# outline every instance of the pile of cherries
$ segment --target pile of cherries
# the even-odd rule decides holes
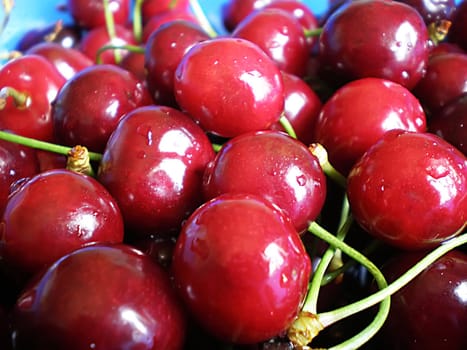
[[[154,349],[467,349],[467,233],[467,1],[377,0],[338,1],[324,18],[318,18],[303,2],[292,0],[228,0],[220,14],[225,29],[219,34],[210,24],[196,0],[67,0],[66,8],[74,23],[59,22],[24,37],[0,71],[0,348],[13,350]],[[15,10],[13,2],[4,0],[5,10]]]

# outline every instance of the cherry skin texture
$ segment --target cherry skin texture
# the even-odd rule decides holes
[[[205,203],[192,214],[184,226],[176,243],[172,264],[175,284],[183,299],[195,318],[209,333],[222,340],[235,343],[251,344],[270,339],[285,331],[297,315],[306,292],[310,273],[311,263],[297,232],[280,210],[258,197],[246,195],[225,194]]]
[[[106,25],[104,4],[102,0],[67,0],[67,8],[76,23],[83,28],[88,29]],[[129,18],[130,8],[129,0],[109,0],[109,8],[112,14],[114,23],[123,25],[126,24]]]
[[[203,185],[203,189],[207,199],[211,199],[223,193],[248,193],[258,195],[276,205],[285,212],[292,222],[299,233],[305,231],[311,221],[315,220],[323,206],[326,195],[326,179],[317,159],[304,144],[281,132],[271,131],[263,131],[243,134],[229,140],[217,154],[215,159],[206,170]]]
[[[322,144],[327,149],[329,160],[332,165],[346,176],[351,168],[364,152],[381,138],[387,130],[398,129],[422,132],[426,131],[426,118],[425,113],[418,99],[405,87],[397,83],[385,79],[375,78],[364,78],[355,80],[344,85],[340,88],[327,100],[315,122],[313,132],[315,142]]]
[[[33,138],[44,141],[50,142],[54,141],[53,125],[51,113],[52,108],[51,103],[56,97],[59,90],[66,81],[49,60],[41,56],[33,54],[29,54],[9,61],[0,68],[0,88],[10,87],[21,93],[25,94],[26,102],[19,103],[11,97],[1,98],[6,104],[0,108],[0,130],[8,130],[20,135]]]
[[[1,224],[0,237],[0,256],[11,268],[27,275],[32,275],[45,268],[64,255],[86,245],[98,243],[120,243],[123,239],[123,222],[120,211],[115,201],[104,187],[93,178],[64,169],[57,169],[38,174],[24,183],[10,196],[5,209]]]
[[[176,297],[167,275],[164,270],[139,251],[124,245],[99,245],[80,249],[61,258],[19,296],[13,312],[13,331],[16,350],[63,349],[77,350],[88,349],[124,349],[153,350],[160,349],[175,350],[182,349],[185,335],[185,316],[180,302]]]
[[[346,81],[366,77],[376,77],[383,78],[397,82],[410,89],[414,87],[425,71],[428,59],[429,41],[427,28],[420,14],[412,7],[401,2],[382,0],[362,0],[364,1],[349,2],[338,8],[327,20],[324,24],[322,33],[320,37],[320,58],[324,66],[324,73],[335,75],[337,79]]]
[[[306,65],[309,55],[309,46],[306,39],[303,28],[299,21],[291,14],[287,11],[275,8],[265,8],[253,12],[240,22],[232,33],[232,37],[241,38],[248,40],[256,44],[266,52],[282,71],[302,77],[306,71]]]
[[[407,250],[426,249],[439,245],[442,241],[454,236],[467,224],[467,159],[461,152],[441,138],[433,134],[394,130],[387,132],[380,141],[371,147],[352,169],[348,177],[347,193],[353,215],[358,223],[372,235],[392,246]]]
[[[182,112],[173,108],[162,106],[139,107],[128,113],[120,122],[108,142],[98,172],[98,180],[107,188],[117,201],[122,213],[126,227],[131,234],[140,237],[156,234],[164,234],[177,235],[183,221],[202,201],[201,187],[204,170],[215,154],[208,138],[201,128]]]
[[[151,104],[152,100],[146,87],[131,73],[126,70],[115,65],[107,64],[94,65],[83,70],[67,81],[58,94],[53,106],[52,114],[56,137],[59,143],[71,146],[82,145],[95,152],[103,152],[108,139],[120,120],[125,114],[138,107]]]
[[[428,350],[443,349],[463,349],[467,347],[467,339],[465,335],[465,325],[467,321],[467,302],[465,297],[467,282],[467,255],[459,250],[454,250],[447,253],[426,269],[411,282],[392,296],[390,313],[378,337],[378,349],[407,350],[424,349]],[[389,282],[400,275],[422,258],[424,254],[408,253],[397,256],[386,264],[382,270]]]
[[[196,44],[190,48],[181,61],[176,70],[174,83],[175,97],[178,104],[184,110],[206,131],[224,137],[232,137],[248,131],[255,131],[268,129],[272,124],[278,121],[284,106],[284,91],[282,77],[279,69],[271,58],[257,45],[244,39],[226,37],[222,37],[204,41]]]

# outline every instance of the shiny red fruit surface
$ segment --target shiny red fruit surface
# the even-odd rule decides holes
[[[84,28],[89,29],[105,25],[106,23],[104,2],[101,0],[66,0],[67,7],[75,23]],[[129,18],[130,10],[130,0],[108,0],[108,7],[110,12],[111,12],[114,22],[122,25],[126,24]]]
[[[367,151],[352,169],[348,177],[347,192],[353,215],[359,224],[371,234],[389,244],[405,249],[421,249],[433,247],[458,233],[467,224],[467,158],[458,150],[438,136],[428,133],[406,132],[396,130],[387,132],[385,136]]]
[[[183,348],[185,329],[185,316],[180,303],[176,297],[165,271],[144,254],[127,245],[85,247],[61,258],[19,296],[13,312],[13,339],[17,350],[67,349],[71,350],[98,349],[178,350]]]
[[[230,195],[226,194],[216,198],[199,207],[186,222],[176,243],[172,265],[176,286],[186,304],[198,322],[211,334],[223,340],[238,343],[252,343],[267,340],[285,331],[297,315],[306,292],[310,273],[311,263],[298,234],[282,212],[259,197],[244,195]]]
[[[255,131],[268,129],[272,124],[278,121],[284,106],[284,88],[280,71],[272,59],[258,46],[244,39],[225,37],[220,37],[195,44],[185,55],[176,69],[174,83],[175,97],[180,107],[188,113],[205,130],[224,137],[232,137],[248,131]]]

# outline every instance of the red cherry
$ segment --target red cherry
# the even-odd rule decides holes
[[[212,164],[206,169],[203,187],[206,198],[210,199],[224,193],[248,193],[258,195],[276,205],[285,212],[292,222],[298,232],[303,232],[308,226],[310,222],[316,219],[323,206],[326,195],[326,180],[318,160],[305,145],[283,133],[274,131],[266,131],[243,134],[227,141],[218,153]]]
[[[102,152],[110,135],[116,127],[119,121],[125,114],[138,107],[151,104],[151,99],[145,86],[131,73],[115,65],[106,64],[92,66],[80,72],[66,82],[58,94],[53,107],[53,121],[57,140],[61,143],[71,146],[82,145],[93,151]]]
[[[309,55],[309,46],[302,26],[298,20],[291,14],[284,10],[276,8],[265,8],[253,12],[242,20],[236,27],[231,36],[248,40],[256,44],[268,54],[282,71],[302,77],[306,71],[306,65]]]
[[[84,28],[89,29],[106,25],[104,2],[101,0],[67,0],[67,8],[75,23]],[[122,25],[126,24],[129,18],[130,8],[130,4],[128,0],[108,0],[108,6],[112,14],[114,23]]]
[[[118,66],[130,72],[137,78],[146,86],[146,79],[147,73],[145,67],[145,57],[143,52],[132,51],[125,55],[119,63]]]
[[[457,5],[456,9],[452,18],[452,24],[449,30],[448,35],[448,41],[455,43],[466,51],[467,51],[467,34],[466,36],[467,28],[467,3],[464,1],[460,1]]]
[[[173,10],[169,10],[158,14],[151,17],[144,26],[142,36],[142,40],[145,44],[154,31],[155,31],[164,24],[169,23],[173,21],[177,21],[181,20],[190,22],[194,24],[198,24],[196,19],[190,11],[184,11],[180,9],[175,9]]]
[[[347,192],[353,215],[358,223],[371,234],[391,245],[404,249],[424,249],[432,247],[457,234],[467,224],[467,158],[458,150],[438,136],[428,133],[411,132],[395,130],[387,132],[383,138],[366,152],[349,173]]]
[[[138,108],[128,113],[120,122],[108,141],[98,173],[98,178],[116,199],[122,212],[126,228],[135,236],[147,236],[151,234],[178,234],[183,221],[202,201],[201,189],[203,172],[206,166],[214,157],[214,151],[208,138],[200,127],[187,116],[178,110],[163,106],[149,106]]]
[[[222,10],[222,19],[224,26],[229,32],[233,31],[240,22],[248,15],[255,10],[260,9],[269,4],[274,0],[229,0],[223,5]]]
[[[120,211],[115,201],[104,187],[93,178],[74,172],[62,169],[57,169],[38,174],[22,184],[18,189],[11,194],[5,208],[0,231],[0,256],[11,269],[29,275],[34,274],[53,263],[57,259],[70,252],[86,245],[98,243],[120,243],[123,239],[123,222]]]
[[[311,263],[298,234],[289,221],[279,209],[258,197],[238,194],[220,196],[204,204],[193,213],[185,224],[177,240],[173,257],[173,270],[175,283],[183,299],[197,321],[211,334],[225,341],[250,344],[270,339],[285,331],[297,315],[306,292],[311,269]]]
[[[51,116],[52,102],[56,97],[59,90],[66,81],[53,65],[52,63],[42,56],[32,54],[20,57],[9,61],[0,68],[0,87],[4,96],[0,97],[4,104],[0,108],[0,129],[4,130],[8,130],[20,135],[50,142],[54,142],[52,117]],[[20,99],[14,98],[10,96],[10,87],[21,95]]]
[[[423,109],[419,101],[410,91],[400,84],[385,79],[375,78],[362,78],[348,83],[339,88],[325,103],[314,125],[313,133],[315,142],[321,143],[327,150],[330,162],[334,167],[345,175],[368,148],[378,141],[388,130],[397,129],[412,131],[426,131],[426,117]]]
[[[452,16],[456,11],[456,0],[396,0],[409,5],[415,8],[420,14],[424,20],[427,25],[434,23],[441,20],[450,20]]]
[[[178,104],[184,110],[207,131],[223,137],[232,137],[248,131],[255,131],[268,129],[271,125],[279,120],[284,104],[284,90],[280,70],[272,60],[255,44],[244,39],[220,37],[195,44],[184,56],[176,70],[174,83],[175,97]]]
[[[323,77],[327,73],[345,81],[366,77],[376,77],[383,78],[397,82],[410,89],[414,87],[425,72],[428,59],[429,45],[429,38],[426,26],[420,14],[413,7],[397,1],[377,0],[365,0],[363,1],[351,1],[340,7],[328,18],[323,27],[323,31],[320,37],[320,56],[324,69]]]
[[[141,9],[144,23],[147,23],[150,18],[160,14],[167,11],[174,11],[189,12],[190,9],[189,0],[143,0]]]
[[[139,251],[123,245],[107,246],[98,245],[80,249],[60,259],[23,291],[16,303],[13,313],[13,331],[16,350],[63,349],[75,350],[90,349],[121,349],[130,347],[135,349],[150,350],[162,349],[173,350],[182,349],[185,336],[185,315],[180,303],[175,295],[167,275],[164,270]]]

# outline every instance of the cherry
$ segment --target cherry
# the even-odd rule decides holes
[[[285,116],[292,126],[298,139],[306,145],[313,143],[314,139],[312,133],[315,121],[320,113],[322,107],[322,103],[320,98],[314,90],[302,79],[294,75],[282,72],[285,98],[284,111]],[[285,131],[281,123],[278,122],[272,125],[271,129]]]
[[[150,18],[154,16],[158,15],[164,12],[175,10],[173,11],[189,12],[190,7],[189,4],[189,0],[143,0],[141,9],[144,23],[147,23]]]
[[[467,37],[466,33],[467,29],[467,3],[464,1],[460,1],[457,5],[455,12],[452,18],[452,24],[449,30],[448,35],[448,40],[458,45],[466,51],[467,51]]]
[[[463,154],[467,156],[467,93],[464,93],[463,95],[447,104],[441,109],[439,113],[433,116],[430,120],[428,126],[428,130],[441,137],[446,140],[460,150]]]
[[[405,87],[395,82],[379,78],[362,78],[350,82],[342,86],[327,100],[314,124],[313,133],[315,142],[320,143],[327,149],[329,160],[334,167],[346,176],[351,168],[367,149],[379,140],[390,129],[402,129],[410,131],[426,131],[426,119],[424,111],[418,99]]]
[[[33,29],[25,33],[16,45],[16,49],[21,52],[24,52],[30,49],[34,45],[45,42],[51,42],[56,43],[66,48],[76,48],[82,37],[83,32],[81,27],[80,27],[74,23],[63,23],[63,21],[59,21],[52,25],[45,28]]]
[[[128,112],[140,106],[152,104],[152,100],[145,86],[132,74],[126,70],[117,66],[109,64],[102,64],[92,66],[80,72],[70,79],[66,83],[59,92],[53,106],[52,114],[56,137],[59,143],[71,146],[82,145],[93,151],[102,152],[110,135],[116,127],[119,120]]]
[[[268,54],[282,71],[302,77],[306,71],[306,64],[309,54],[309,46],[305,36],[303,27],[296,17],[284,10],[276,8],[266,8],[255,11],[243,19],[236,27],[231,36],[248,40],[256,44]]]
[[[445,104],[458,97],[467,91],[467,85],[465,82],[465,77],[467,73],[467,54],[463,53],[448,53],[444,54],[431,55],[425,76],[419,82],[413,91],[424,107],[428,115],[436,114]]]
[[[426,24],[428,25],[432,23],[435,23],[441,20],[450,20],[455,12],[456,10],[456,0],[396,0],[409,5],[415,8],[420,14],[423,18]]]
[[[196,43],[209,39],[209,36],[202,30],[200,26],[192,22],[184,20],[175,20],[162,25],[148,37],[145,47],[145,66],[147,73],[146,81],[150,92],[155,102],[159,104],[170,106],[176,106],[174,91],[174,75],[177,67],[186,52]]]
[[[17,134],[45,141],[54,141],[53,128],[51,113],[51,103],[56,97],[58,91],[66,81],[50,61],[43,57],[38,55],[30,54],[9,61],[0,68],[0,88],[2,91],[0,99],[0,129],[12,131]]]
[[[422,17],[413,7],[397,1],[377,0],[365,0],[346,3],[338,8],[327,20],[324,24],[322,33],[320,37],[320,58],[323,64],[323,77],[327,74],[332,76],[339,82],[365,77],[377,77],[387,79],[401,84],[410,89],[418,82],[425,72],[428,61],[429,45],[428,31]]]
[[[105,9],[104,5],[105,1],[101,0],[67,0],[67,8],[75,23],[81,27],[87,29],[98,27],[106,24],[105,13]],[[130,4],[129,0],[108,0],[108,7],[113,17],[114,23],[122,25],[126,24],[129,18]]]
[[[383,328],[377,337],[377,349],[409,349],[464,349],[467,345],[464,326],[467,321],[465,290],[467,283],[467,255],[458,250],[454,250],[447,253],[427,268],[406,286],[394,294],[391,299],[391,310]],[[425,255],[418,253],[405,253],[396,256],[383,266],[383,272],[390,282],[408,269]]]
[[[63,169],[58,169],[39,173],[23,183],[10,196],[5,208],[1,224],[0,239],[0,256],[11,269],[29,276],[34,274],[53,263],[58,258],[76,249],[90,244],[101,243],[120,243],[123,239],[123,222],[120,211],[115,201],[104,187],[93,178],[71,171]]]
[[[298,234],[286,216],[278,208],[256,196],[241,194],[224,194],[202,205],[189,218],[183,227],[176,243],[172,264],[175,284],[183,299],[196,320],[211,334],[222,340],[242,344],[249,344],[267,340],[284,332],[296,316],[306,292],[311,269],[311,263]]]
[[[196,20],[192,13],[188,11],[184,11],[180,9],[174,9],[157,14],[151,17],[144,26],[142,36],[142,42],[146,43],[153,32],[155,31],[164,24],[179,20],[186,21],[190,22],[194,24],[198,24]]]
[[[98,172],[98,179],[116,199],[121,210],[127,230],[131,236],[140,237],[161,234],[177,235],[184,219],[202,202],[201,190],[203,173],[206,166],[214,157],[214,151],[208,138],[200,127],[187,116],[178,110],[163,106],[148,106],[135,109],[123,117],[107,143]]]
[[[260,9],[274,1],[272,0],[229,0],[223,5],[222,10],[222,21],[225,27],[229,32],[233,31],[240,22],[248,15],[255,10]]]
[[[61,258],[43,274],[27,287],[17,300],[13,313],[12,329],[15,349],[100,349],[119,349],[131,347],[136,349],[163,349],[174,350],[183,348],[186,321],[184,311],[173,290],[167,275],[164,270],[139,251],[124,245],[105,246],[98,245],[79,249]]]
[[[467,159],[462,153],[447,142],[435,134],[394,130],[388,132],[361,157],[349,174],[347,192],[353,216],[358,223],[373,236],[401,249],[426,249],[438,245],[445,240],[458,234],[467,223]]]
[[[131,51],[124,56],[118,65],[126,70],[130,72],[137,78],[147,87],[146,81],[147,73],[145,67],[145,59],[144,52]]]
[[[10,186],[16,181],[24,177],[29,177],[39,173],[39,163],[35,151],[29,148],[13,143],[1,140],[0,141],[0,215],[2,215],[10,192]]]
[[[280,71],[272,59],[257,45],[245,39],[225,37],[217,38],[203,41],[192,46],[184,56],[176,70],[174,83],[175,97],[178,105],[192,117],[204,130],[223,137],[232,137],[245,132],[269,129],[271,125],[279,120],[284,104],[284,89]]]
[[[34,54],[42,56],[49,60],[56,68],[66,81],[67,80],[74,76],[78,72],[94,64],[94,62],[86,55],[77,49],[73,48],[67,48],[55,42],[44,42],[31,46],[26,52],[26,54]]]
[[[299,233],[305,231],[311,221],[315,220],[322,209],[326,195],[326,180],[318,160],[305,145],[281,132],[273,131],[263,131],[242,134],[229,140],[217,154],[212,164],[207,167],[203,184],[203,188],[206,198],[211,199],[223,193],[248,193],[260,196],[276,205],[285,212]]]

